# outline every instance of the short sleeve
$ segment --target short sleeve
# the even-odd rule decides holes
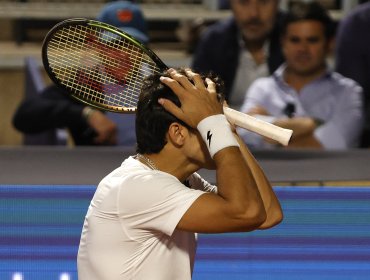
[[[136,176],[132,175],[124,181],[119,192],[117,204],[118,214],[124,227],[128,229],[140,230],[157,231],[162,232],[170,236],[173,232],[182,217],[196,199],[205,192],[185,187],[176,177],[159,171],[149,171]]]

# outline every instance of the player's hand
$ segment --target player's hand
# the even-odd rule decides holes
[[[106,145],[116,145],[117,143],[117,127],[115,123],[111,120],[103,113],[98,110],[94,110],[89,116],[87,120],[88,124],[92,127],[97,134],[97,135],[94,139],[95,144]]]
[[[191,71],[190,69],[186,69],[186,77],[173,69],[169,69],[168,71],[171,77],[161,77],[161,81],[169,87],[178,97],[181,103],[181,107],[176,106],[174,103],[167,99],[159,99],[159,103],[169,112],[195,129],[199,122],[203,119],[209,116],[223,113],[222,105],[217,97],[216,86],[214,82],[207,78],[205,81],[206,85],[200,75]]]

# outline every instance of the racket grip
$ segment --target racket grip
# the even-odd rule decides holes
[[[287,146],[292,135],[293,131],[289,129],[285,129],[267,122],[261,120],[244,113],[242,113],[227,107],[224,107],[224,113],[226,117],[230,123],[237,126],[251,131],[256,133],[260,135],[274,140],[285,146]]]

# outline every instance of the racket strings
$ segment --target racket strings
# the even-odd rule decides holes
[[[97,86],[87,86],[89,82],[95,80],[96,84],[103,81],[101,76],[99,77],[98,73],[93,73],[93,68],[90,66],[98,63],[98,61],[94,62],[92,58],[96,57],[92,55],[90,61],[83,57],[83,53],[87,53],[87,47],[83,44],[81,44],[83,37],[77,35],[80,33],[75,33],[72,40],[67,30],[61,30],[59,34],[49,44],[49,60],[54,72],[63,83],[74,92],[76,92],[80,95],[91,96],[91,101],[101,102],[104,100],[104,96]],[[83,73],[83,77],[81,77],[81,73]],[[82,82],[81,79],[85,79]]]
[[[92,71],[86,71],[87,75],[88,74],[90,73],[88,72],[93,73],[97,71],[90,72]],[[95,78],[97,77],[92,77],[92,81],[93,79],[97,80]],[[112,89],[112,87],[111,87],[107,87],[105,88]],[[85,62],[86,64],[90,64],[88,63],[87,63],[86,59]],[[89,49],[91,49],[91,46],[89,46]],[[105,101],[106,102],[107,102],[106,98]],[[93,56],[92,56],[90,57],[95,57]],[[107,83],[107,81],[104,82]],[[115,103],[114,101],[113,103]]]
[[[117,40],[117,35],[108,31],[103,31],[98,28],[89,26],[70,26],[57,32],[49,43],[48,48],[49,63],[58,79],[76,95],[96,103],[110,107],[136,107],[136,105],[144,77],[159,72],[159,68],[143,51],[128,40],[123,39]]]
[[[134,70],[127,78],[131,87],[127,87],[127,91],[131,93],[125,97],[132,99],[132,102],[136,103],[138,98],[138,93],[140,92],[142,81],[144,77],[154,73],[158,72],[158,67],[154,63],[148,56],[144,55],[142,51],[137,47],[130,44],[126,41],[123,41],[123,47],[120,43],[122,43],[121,40],[119,44],[115,43],[113,47],[120,50],[125,50],[126,53],[130,53],[130,59],[129,63],[131,63]]]

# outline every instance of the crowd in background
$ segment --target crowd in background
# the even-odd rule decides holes
[[[280,11],[279,0],[231,0],[223,4],[230,5],[232,16],[204,28],[192,49],[191,68],[200,73],[214,72],[224,80],[226,100],[229,106],[269,122],[294,131],[289,148],[344,149],[370,147],[370,37],[365,33],[370,21],[370,3],[362,3],[337,23],[331,19],[328,12],[319,2],[295,1],[288,11]],[[134,117],[116,120],[116,116],[104,113],[76,102],[52,85],[38,96],[23,101],[19,106],[13,118],[14,126],[23,133],[38,133],[46,129],[62,127],[69,129],[75,145],[135,145],[134,124]],[[112,1],[103,8],[97,19],[121,28],[145,43],[150,45],[146,21],[139,5],[128,1]],[[252,148],[274,149],[281,148],[278,144],[252,133],[240,130],[240,134],[248,145]]]

